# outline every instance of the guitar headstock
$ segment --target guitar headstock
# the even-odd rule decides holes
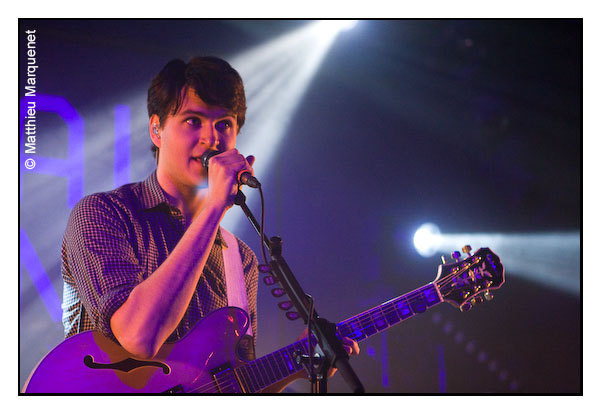
[[[466,259],[460,260],[461,256],[460,252],[454,252],[452,256],[456,260],[452,263],[444,263],[439,266],[438,274],[434,282],[438,289],[443,300],[464,311],[470,309],[473,305],[492,298],[491,290],[497,290],[505,281],[505,275],[504,268],[497,255],[488,248],[481,248],[471,255],[471,246],[464,246],[463,251],[468,254]]]

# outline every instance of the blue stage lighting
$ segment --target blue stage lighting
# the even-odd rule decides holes
[[[440,230],[434,223],[426,223],[421,225],[415,233],[413,239],[414,246],[420,255],[424,257],[429,257],[435,254],[438,250],[441,240]]]
[[[415,248],[422,257],[430,257],[437,253],[441,253],[450,256],[453,251],[458,251],[465,245],[470,245],[475,249],[482,247],[488,247],[501,257],[507,271],[511,275],[528,279],[576,295],[580,294],[580,273],[581,268],[580,253],[580,232],[516,233],[442,233],[436,225],[431,223],[425,223],[418,228],[414,235],[413,241]]]

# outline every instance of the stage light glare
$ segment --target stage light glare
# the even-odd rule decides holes
[[[346,31],[352,29],[357,25],[358,21],[356,20],[340,20],[340,31]]]
[[[357,23],[357,20],[324,20],[316,23],[313,27],[315,32],[326,37],[335,36],[338,32],[349,30],[355,27]]]
[[[441,241],[438,252],[449,254],[454,250],[458,250],[467,243],[475,249],[481,247],[489,247],[498,255],[505,266],[506,271],[511,277],[517,276],[576,295],[580,295],[580,232],[520,233],[466,233],[462,234],[454,233],[441,233]]]
[[[241,153],[255,155],[257,160],[253,168],[255,174],[265,185],[270,164],[286,134],[286,130],[313,78],[334,41],[336,33],[329,36],[324,36],[315,31],[315,26],[322,22],[316,21],[295,30],[228,59],[241,75],[244,80],[248,105],[247,121],[242,132],[244,139],[239,139],[237,147]],[[249,225],[241,209],[231,209],[221,224],[235,233],[240,225]],[[245,191],[250,209],[257,198],[258,193],[254,191]]]
[[[441,233],[437,226],[431,223],[426,223],[419,227],[414,235],[413,242],[416,249],[421,256],[430,257],[437,253],[441,253],[449,257],[452,252],[461,250],[464,245],[471,245],[474,251],[482,247],[488,247],[499,255],[510,277],[521,277],[575,295],[580,295],[580,280],[581,268],[580,253],[581,249],[579,232],[517,233]]]
[[[424,257],[430,257],[438,251],[441,241],[440,229],[434,223],[426,223],[421,225],[415,233],[413,239],[414,246],[420,255]]]

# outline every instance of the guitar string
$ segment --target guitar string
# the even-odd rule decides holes
[[[280,372],[284,372],[283,376],[272,371],[276,376],[276,381],[272,381],[268,376],[268,381],[262,380],[266,385],[262,387],[258,384],[257,390],[261,390],[272,384],[289,376],[299,371],[303,367],[293,362],[293,357],[291,349],[301,350],[306,352],[308,344],[306,338],[274,352],[273,352],[239,367],[235,369],[250,369],[250,365],[257,366],[263,362],[267,362],[268,367],[272,367],[274,365],[269,362],[269,358],[273,356],[276,366],[280,368]],[[292,365],[287,364],[287,359],[281,356],[282,352],[289,357],[289,361]],[[279,354],[284,364],[277,362],[276,354]],[[292,370],[290,373],[290,366],[292,366]],[[260,369],[258,374],[261,374]]]
[[[388,322],[389,316],[396,314],[398,318],[397,322],[401,320],[407,319],[419,312],[414,311],[414,307],[418,305],[424,305],[426,309],[441,302],[437,302],[428,306],[428,302],[424,294],[427,288],[422,288],[417,291],[404,295],[399,298],[391,300],[351,318],[340,323],[339,326],[349,328],[353,323],[357,323],[362,327],[361,331],[368,327],[376,324],[376,321],[382,320],[382,318],[374,318],[377,314],[381,314],[387,325],[392,326]],[[399,304],[404,305],[411,313],[403,318],[404,313],[399,313]]]
[[[420,288],[419,290],[410,293],[403,296],[380,305],[370,310],[364,312],[354,317],[340,323],[341,324],[350,323],[353,321],[361,321],[367,319],[372,319],[374,312],[381,312],[385,306],[392,305],[396,308],[399,303],[404,301],[409,305],[418,303],[417,299],[426,299],[421,297],[426,289]],[[475,263],[471,263],[469,266],[459,269],[443,278],[438,282],[432,282],[441,288],[447,287],[448,285],[456,282],[453,278],[470,269]],[[389,311],[386,315],[390,315]],[[394,309],[395,313],[396,309]]]
[[[387,326],[385,328],[390,327],[415,315],[416,312],[411,311],[411,314],[403,318],[398,312],[397,307],[392,304],[394,303],[390,303],[384,306],[391,308],[386,310],[378,308],[379,312],[382,314],[383,318],[374,319],[370,312],[359,315],[356,317],[340,323],[337,327],[353,331],[352,325],[355,321],[360,327],[359,331],[367,336],[371,336],[379,331],[376,327],[373,333],[370,334],[364,331],[371,326],[375,326],[378,319],[385,322]],[[389,321],[391,315],[396,315],[396,321],[392,323],[387,322]]]
[[[219,392],[220,388],[225,390],[233,388],[235,390],[239,389],[239,385],[235,377],[233,370],[246,368],[247,364],[234,368],[230,373],[228,369],[215,375],[216,384],[212,381],[205,383],[189,391],[196,392],[209,392],[207,391]],[[286,352],[287,348],[294,348],[294,345],[303,346],[307,340],[298,341],[281,350],[266,355],[250,363],[256,366],[264,362],[268,362],[267,366],[270,367],[274,364],[269,362],[269,357],[273,358],[277,367],[286,370],[286,366],[279,363],[275,357],[276,353]],[[266,388],[260,386],[255,374],[248,368],[245,373],[251,382],[250,384],[244,379],[247,384],[247,389],[250,385],[257,391]],[[283,376],[274,371],[272,371],[275,376],[276,381],[272,381],[268,376],[268,382],[262,377],[262,382],[269,385],[295,373],[295,369],[292,373],[288,372]],[[409,303],[417,299],[421,299],[420,297],[423,292],[417,291],[402,297]],[[397,311],[395,307],[387,311],[382,310],[383,307],[393,305],[394,301],[380,305],[378,309],[382,315],[389,315]],[[372,318],[368,312],[364,312],[362,315],[358,315],[358,317],[347,320],[348,321],[355,319],[359,320],[363,320],[367,318]],[[344,325],[342,321],[339,326]],[[229,378],[224,376],[228,374]],[[399,314],[399,321],[401,319]],[[265,366],[263,370],[265,373]]]
[[[416,314],[413,310],[413,305],[425,302],[426,309],[428,308],[427,301],[424,295],[426,288],[420,288],[419,290],[412,292],[401,297],[390,301],[362,313],[352,318],[347,319],[339,324],[340,327],[351,329],[352,324],[356,323],[360,325],[362,331],[368,327],[376,325],[376,322],[384,320],[388,327],[392,326],[388,321],[389,317],[395,313],[400,319],[392,323],[393,325]],[[441,287],[447,287],[448,285],[456,282],[453,278],[465,272],[479,262],[473,262],[464,267],[457,270],[441,279],[439,282],[432,282]],[[404,318],[398,312],[398,305],[403,302],[411,309],[411,314]],[[373,318],[378,313],[382,314],[383,318]],[[370,336],[367,332],[363,332],[365,335]],[[386,307],[390,308],[392,305],[392,309],[385,309]],[[433,305],[440,303],[441,302],[437,302]],[[376,326],[376,331],[371,334],[378,331]]]
[[[257,365],[264,362],[269,362],[269,357],[275,354],[286,350],[298,343],[300,348],[306,341],[298,341],[280,350],[273,352],[239,367],[233,368],[231,372],[227,370],[221,372],[214,375],[217,385],[212,381],[204,383],[197,387],[190,390],[192,392],[206,392],[210,390],[214,392],[219,392],[219,388],[223,386],[229,386],[234,385],[234,389],[240,389],[240,385],[236,379],[234,373],[235,370],[240,370],[247,367],[251,364]],[[255,392],[263,389],[270,385],[291,375],[299,371],[296,368],[292,373],[288,372],[283,376],[279,375],[275,371],[271,371],[276,374],[275,381],[273,381],[268,377],[266,382],[262,376],[261,380],[266,386],[261,387],[255,374],[251,371],[247,370],[246,373],[251,383],[246,383],[256,388]],[[227,381],[220,382],[219,379],[227,378]],[[286,366],[281,369],[281,372],[285,372]],[[275,360],[277,365],[281,368],[281,365]],[[230,374],[229,378],[225,377],[226,374]],[[265,372],[265,368],[263,366],[263,372]],[[259,369],[259,375],[262,373]],[[286,361],[283,357],[282,360]],[[270,367],[272,364],[268,364]]]
[[[367,311],[365,311],[354,317],[348,319],[339,323],[338,325],[350,323],[353,321],[369,318],[373,318],[373,314],[379,312],[389,316],[392,312],[397,312],[398,304],[404,303],[411,312],[416,313],[411,309],[411,305],[415,305],[421,302],[426,302],[426,297],[422,294],[425,292],[421,291],[412,292],[401,297],[389,301],[375,307]],[[386,308],[393,308],[391,309],[385,309]]]
[[[221,388],[233,387],[234,390],[242,390],[233,372],[223,371],[214,375],[216,384],[212,381],[203,384],[196,388],[189,390],[192,392],[199,392],[203,393],[210,389],[214,392],[219,392]],[[250,381],[250,383],[246,380],[247,387],[252,386],[256,392],[266,387],[260,387],[259,381],[251,371],[245,371]],[[228,373],[231,377],[223,377]],[[238,367],[238,369],[246,366],[245,365]],[[226,382],[222,380],[226,378]],[[261,381],[265,383],[264,379]],[[278,382],[276,380],[272,383]]]
[[[413,310],[411,306],[421,302],[426,302],[423,288],[384,303],[370,310],[363,312],[355,317],[346,320],[338,324],[338,328],[350,328],[353,322],[355,322],[362,326],[361,331],[366,330],[364,325],[367,321],[368,326],[373,326],[377,320],[383,320],[390,327],[417,314]],[[239,369],[246,368],[247,364],[236,368],[232,368],[232,372],[223,371],[215,375],[215,380],[223,379],[225,374],[230,374],[230,378],[224,378],[228,381],[218,383],[220,386],[229,387],[233,386],[235,390],[240,389],[240,385],[234,375],[234,370]],[[257,365],[263,362],[268,362],[267,366],[270,367],[274,365],[269,361],[269,357],[273,357],[276,366],[285,370],[286,366],[279,363],[274,355],[283,351],[298,343],[302,345],[303,341],[298,341],[293,344],[281,350],[275,351],[249,363]],[[459,269],[452,273],[442,278],[440,282],[435,282],[439,287],[446,287],[455,282],[453,278],[465,272],[471,268],[474,263],[467,267]],[[245,373],[251,383],[245,380],[247,386],[252,386],[258,391],[267,387],[261,388],[254,373],[250,370],[250,366]],[[196,391],[205,392],[209,391],[218,392],[220,387],[211,381],[203,384],[198,387],[190,391]],[[403,319],[401,314],[398,313],[398,304],[404,301],[412,313]],[[293,374],[298,371],[288,372],[283,376],[272,370],[276,380],[269,384],[262,378],[263,382],[267,385],[270,385]],[[388,321],[388,317],[395,314],[400,318],[391,325]],[[380,313],[384,318],[378,318],[374,319],[374,313]],[[378,333],[377,328],[372,334]],[[441,302],[436,302],[433,306]],[[269,377],[267,381],[272,381]],[[424,304],[427,310],[427,304]],[[367,336],[371,336],[363,332]],[[287,361],[283,357],[282,360]]]
[[[250,385],[257,391],[263,389],[272,384],[299,371],[295,369],[291,372],[286,370],[287,364],[283,364],[277,360],[276,354],[280,354],[281,360],[285,362],[285,358],[281,357],[281,353],[286,352],[290,357],[288,348],[297,346],[306,348],[307,339],[297,342],[285,348],[266,355],[250,363],[261,369],[258,365],[262,364],[267,365],[267,368],[279,368],[280,372],[272,369],[273,376],[268,374],[265,366],[262,367],[263,371],[259,370],[259,375],[266,372],[266,378],[261,377],[261,380],[266,386],[262,387],[257,379],[255,374],[250,369],[248,365],[243,365],[233,369],[242,372],[246,369],[244,373],[248,378],[250,382],[243,377],[239,380],[246,383],[246,389]],[[234,385],[235,389],[238,389],[239,385],[232,372],[224,371],[214,376],[220,387],[224,385],[229,386]],[[387,316],[397,311],[393,300],[374,309],[378,310],[382,315]],[[417,291],[402,297],[407,304],[412,304],[418,300],[423,301],[423,291]],[[374,320],[369,311],[357,317],[349,320],[357,319],[362,324],[368,318]],[[207,383],[191,391],[201,390],[202,388],[215,390],[215,386],[211,383]],[[230,374],[229,382],[222,382],[218,381],[226,374]],[[392,307],[390,310],[383,310],[385,306]],[[414,312],[409,316],[415,316]],[[403,319],[399,316],[399,321]],[[338,325],[343,325],[344,321]]]

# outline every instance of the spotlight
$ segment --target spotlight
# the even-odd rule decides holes
[[[280,143],[284,140],[287,127],[310,84],[341,28],[347,25],[349,21],[313,21],[293,31],[232,58],[228,59],[241,75],[245,83],[248,110],[247,115],[248,122],[244,127],[244,139],[240,139],[237,147],[241,153],[255,155],[258,161],[254,168],[255,175],[260,178],[267,171]],[[241,209],[232,209],[221,223],[235,233],[239,225],[244,225],[246,219]],[[247,204],[251,205],[257,193],[248,191],[247,196]]]
[[[429,257],[433,255],[438,251],[441,241],[440,229],[434,223],[425,223],[418,228],[414,235],[413,242],[416,249],[421,256],[425,257]]]
[[[488,247],[499,255],[507,270],[514,276],[522,277],[576,295],[580,294],[581,247],[580,242],[581,232],[515,233],[441,233],[438,227],[431,223],[425,223],[418,228],[414,235],[413,242],[415,248],[422,257],[429,257],[437,253],[449,254],[467,244],[475,248]]]
[[[324,20],[316,23],[313,27],[316,33],[326,36],[333,36],[339,32],[349,30],[353,28],[357,25],[357,20]]]
[[[356,20],[341,20],[337,21],[339,27],[339,31],[345,31],[349,30],[353,28],[357,25],[358,21]]]

